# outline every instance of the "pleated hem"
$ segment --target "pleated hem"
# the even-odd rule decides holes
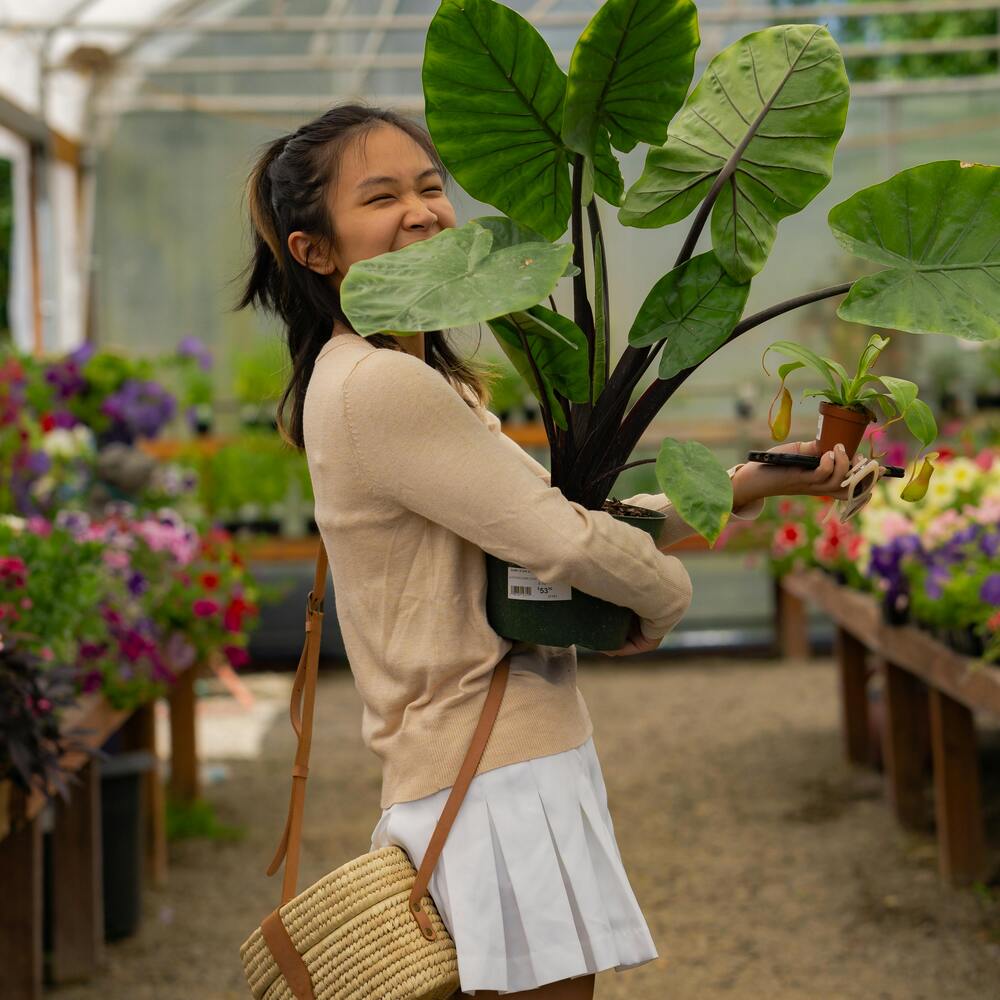
[[[591,738],[572,750],[509,765],[475,776],[430,881],[429,890],[456,944],[461,990],[471,994],[478,990],[512,993],[611,969],[631,969],[660,957],[626,875],[616,842],[599,761]],[[450,789],[444,789],[423,799],[395,804],[384,812],[372,838],[373,849],[397,842],[418,868]]]

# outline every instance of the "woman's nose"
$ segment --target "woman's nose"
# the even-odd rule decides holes
[[[405,219],[404,224],[406,228],[430,227],[437,219],[437,215],[428,206],[417,198],[412,205],[408,208]]]

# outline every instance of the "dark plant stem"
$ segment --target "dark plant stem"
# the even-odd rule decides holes
[[[546,433],[550,444],[554,444],[556,440],[556,426],[550,410],[544,383],[536,362],[530,349],[526,335],[522,327],[514,321],[517,328],[523,349],[529,360],[539,391],[539,402]]]
[[[610,367],[610,338],[611,334],[610,311],[608,280],[607,259],[596,194],[587,206],[589,227],[592,239],[592,260],[596,261],[596,248],[600,246],[601,258],[601,277],[603,328],[602,332],[603,340],[603,354],[602,365],[603,381],[601,387],[602,394],[607,381],[608,374]]]
[[[573,262],[580,272],[573,277],[574,305],[574,321],[586,336],[588,344],[588,369],[592,383],[595,351],[594,322],[591,306],[588,298],[584,260],[582,193],[584,158],[583,154],[575,154],[573,162],[571,233],[573,245]],[[593,406],[589,403],[570,404],[570,414],[568,422],[572,428],[574,439],[581,440],[586,436]]]
[[[628,413],[604,456],[601,464],[607,463],[615,468],[627,459],[659,410],[706,358],[702,362],[683,370],[666,380],[657,379],[650,385]],[[812,291],[774,305],[739,322],[724,343],[710,357],[744,333],[780,315],[816,301],[842,294],[850,290],[853,282],[847,282]],[[602,501],[613,483],[612,473],[598,472],[580,503],[592,510],[594,504]]]
[[[616,476],[628,469],[645,464],[656,463],[656,458],[641,460],[624,465],[618,467],[609,471],[606,475],[608,477]]]
[[[549,300],[552,311],[558,313],[558,311],[553,295],[549,294]]]

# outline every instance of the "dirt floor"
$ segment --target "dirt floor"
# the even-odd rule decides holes
[[[903,833],[889,814],[878,772],[846,766],[841,757],[835,672],[829,659],[802,662],[645,659],[581,664],[580,685],[591,711],[623,860],[661,956],[639,969],[599,974],[597,1000],[987,1000],[1000,997],[1000,888],[953,890],[938,882],[933,833]],[[262,706],[271,703],[277,713],[262,725],[259,758],[226,757],[226,741],[206,741],[208,792],[221,821],[246,828],[240,842],[177,841],[171,844],[169,886],[146,893],[144,923],[136,937],[108,946],[106,973],[89,985],[53,989],[59,1000],[230,1000],[249,996],[239,964],[238,946],[281,895],[279,880],[263,876],[284,824],[294,740],[285,708],[290,675],[260,674],[246,678]],[[348,673],[324,673],[318,698],[300,886],[367,849],[378,814],[379,763],[360,743],[360,703]],[[1000,847],[1000,730],[983,725],[980,731],[991,842]],[[250,716],[233,716],[231,698],[207,696],[199,702],[208,735],[228,729],[246,744]]]

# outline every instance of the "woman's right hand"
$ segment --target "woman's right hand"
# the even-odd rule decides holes
[[[641,618],[633,611],[629,631],[624,645],[617,650],[607,651],[601,651],[607,656],[622,656],[654,651],[659,647],[662,637],[650,639],[645,636],[641,629]]]

